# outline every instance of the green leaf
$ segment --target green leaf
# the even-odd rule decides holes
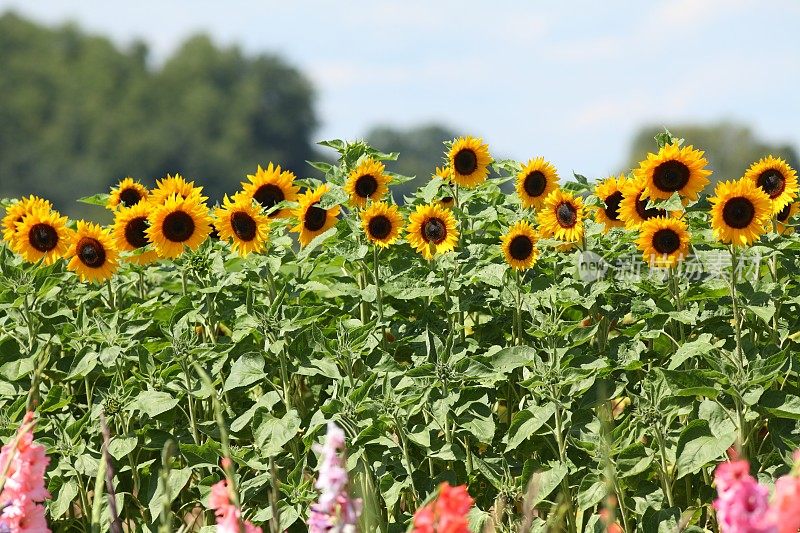
[[[129,412],[138,410],[146,414],[152,418],[170,410],[178,404],[179,400],[174,398],[167,392],[147,390],[141,392],[128,407]]]
[[[192,472],[192,468],[185,468],[183,469],[174,469],[170,471],[166,487],[160,478],[156,489],[150,499],[148,505],[152,517],[158,517],[161,509],[165,502],[171,503],[179,496],[181,491],[190,479]]]
[[[615,459],[617,475],[622,478],[635,476],[644,472],[649,468],[654,458],[646,452],[648,451],[642,443],[638,442],[623,449]]]
[[[266,362],[263,356],[257,353],[247,353],[242,356],[232,365],[230,374],[225,381],[224,390],[229,391],[240,387],[244,387],[263,380],[268,377],[264,370]]]
[[[277,418],[267,413],[254,433],[255,441],[261,453],[262,457],[275,457],[291,439],[296,435],[300,428],[301,424],[301,420],[296,411],[292,409],[281,418]]]
[[[536,505],[546,499],[559,485],[567,473],[568,469],[566,464],[557,462],[550,462],[551,469],[541,472],[534,473],[532,477],[532,483],[537,489],[535,495],[532,500],[532,505]]]
[[[692,420],[681,433],[678,442],[676,452],[677,480],[689,474],[694,474],[720,457],[732,446],[736,439],[736,433],[731,433],[720,438],[713,434],[706,420]]]
[[[534,363],[536,352],[534,348],[527,346],[515,346],[501,349],[494,354],[492,360],[491,365],[493,369],[500,373],[507,374],[518,368]]]
[[[525,440],[535,434],[550,418],[555,412],[555,403],[548,403],[540,406],[531,407],[514,414],[508,435],[508,443],[505,449],[507,453],[515,449]]]
[[[710,384],[722,382],[723,375],[712,371],[692,370],[683,371],[675,370],[658,369],[657,372],[663,375],[666,382],[674,394],[678,396],[703,396],[714,399],[719,395],[719,390]]]
[[[108,203],[109,194],[105,193],[99,193],[93,195],[80,198],[77,200],[78,202],[97,206],[106,207]]]
[[[702,356],[712,351],[725,341],[720,341],[715,345],[710,342],[712,336],[708,333],[703,333],[696,339],[686,343],[679,347],[675,353],[670,359],[668,367],[671,371],[677,369],[681,364],[687,360],[697,356]]]
[[[75,481],[70,479],[65,482],[61,487],[55,500],[50,506],[50,514],[52,519],[58,519],[65,513],[66,513],[78,493],[77,485]]]
[[[137,437],[133,436],[122,436],[118,435],[113,437],[110,441],[108,447],[108,451],[111,456],[117,460],[120,460],[125,457],[136,448],[138,441]]]
[[[761,396],[759,407],[775,417],[796,420],[800,420],[800,397],[783,391],[775,390],[771,390],[766,392]]]

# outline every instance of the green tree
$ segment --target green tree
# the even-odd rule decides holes
[[[711,177],[712,181],[738,179],[752,163],[769,154],[782,157],[796,170],[799,162],[797,150],[789,144],[772,144],[757,138],[748,126],[729,122],[721,122],[716,124],[706,125],[667,125],[668,129],[677,136],[685,139],[685,144],[690,144],[706,152],[706,156],[709,161],[709,166],[714,172]],[[632,143],[626,168],[637,168],[639,162],[645,158],[648,152],[655,152],[654,136],[663,130],[663,126],[648,126],[639,130]]]
[[[146,45],[137,42],[127,50],[118,49],[106,38],[88,35],[72,25],[48,29],[8,12],[0,18],[0,143],[0,196],[42,195],[70,214],[82,213],[75,198],[103,191],[125,175],[134,175],[150,185],[165,174],[179,172],[203,185],[213,200],[237,189],[245,174],[254,171],[257,165],[272,161],[297,172],[306,171],[305,160],[315,157],[310,140],[317,121],[313,106],[314,92],[307,78],[276,55],[245,56],[237,47],[217,48],[207,36],[192,37],[159,69],[148,68]]]

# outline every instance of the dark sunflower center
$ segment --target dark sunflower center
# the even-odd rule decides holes
[[[779,213],[777,215],[777,219],[781,222],[785,222],[788,220],[790,212],[791,212],[791,204],[787,204],[787,205],[783,207]]]
[[[533,250],[533,244],[530,238],[524,235],[516,235],[511,241],[509,245],[509,253],[515,260],[522,261],[529,258]]]
[[[304,218],[304,224],[306,228],[311,231],[318,231],[324,226],[327,218],[327,211],[315,205],[311,205],[306,211]]]
[[[82,263],[88,267],[93,268],[98,268],[103,266],[106,260],[106,252],[102,244],[96,239],[89,237],[82,237],[77,244],[76,247],[77,256]]]
[[[623,196],[621,191],[617,191],[605,198],[605,206],[604,211],[607,217],[614,221],[619,221],[619,207],[622,200]]]
[[[769,195],[771,199],[774,199],[781,195],[785,188],[785,179],[782,173],[775,169],[768,169],[760,174],[757,180],[757,185]]]
[[[660,216],[666,216],[667,214],[665,210],[656,208],[655,207],[647,208],[648,199],[642,198],[642,194],[641,192],[637,198],[636,205],[636,210],[639,217],[645,220]]]
[[[135,248],[142,248],[148,244],[148,240],[146,235],[146,231],[148,227],[147,217],[142,216],[131,219],[125,226],[125,239],[128,244]]]
[[[143,197],[141,193],[137,189],[133,188],[126,188],[121,191],[119,195],[120,202],[126,207],[129,207],[137,204],[141,201]]]
[[[577,210],[574,205],[568,202],[562,202],[557,207],[555,211],[556,217],[559,225],[565,228],[570,228],[576,225],[577,221]]]
[[[51,251],[57,246],[59,239],[56,229],[48,224],[39,223],[34,225],[30,228],[28,238],[30,245],[38,251],[45,253]]]
[[[733,228],[738,229],[747,228],[755,217],[755,207],[750,199],[743,197],[734,197],[726,202],[722,214],[725,224]]]
[[[547,179],[543,172],[536,170],[527,175],[524,180],[523,185],[524,189],[529,196],[538,197],[542,195],[547,185]]]
[[[384,215],[378,215],[371,218],[368,223],[369,234],[376,239],[385,239],[391,232],[392,228],[392,224],[390,219]]]
[[[274,184],[264,184],[257,189],[253,195],[253,198],[263,207],[267,209],[271,209],[286,198],[282,189],[278,186]],[[269,216],[272,217],[277,216],[278,212],[270,212]]]
[[[257,225],[255,220],[248,214],[244,212],[239,211],[232,214],[230,221],[233,232],[241,241],[252,241],[256,236]]]
[[[447,229],[445,224],[440,218],[431,218],[424,222],[421,229],[422,238],[427,242],[433,242],[434,244],[438,244],[445,240],[447,233]]]
[[[454,156],[454,167],[457,172],[462,175],[469,175],[476,171],[478,167],[477,153],[470,149],[462,149]]]
[[[653,248],[661,254],[671,254],[678,250],[681,244],[679,235],[672,229],[665,228],[656,231],[652,238],[652,242]]]
[[[167,215],[164,219],[162,226],[162,230],[165,238],[173,242],[183,242],[191,238],[195,230],[195,224],[193,219],[188,213],[181,211],[176,211]]]
[[[361,198],[369,198],[378,190],[378,181],[373,175],[364,175],[357,178],[354,188],[357,196]]]
[[[690,176],[690,170],[683,162],[673,160],[662,163],[654,169],[653,177],[654,185],[661,191],[672,193],[680,190],[688,183]]]

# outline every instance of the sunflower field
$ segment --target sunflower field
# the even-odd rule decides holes
[[[114,222],[106,227],[60,215],[45,198],[4,199],[0,256],[0,426],[5,444],[0,461],[0,531],[381,531],[565,531],[754,531],[796,532],[800,523],[800,479],[793,451],[800,446],[800,239],[793,229],[798,185],[795,169],[767,154],[737,177],[712,176],[703,152],[666,131],[655,138],[652,153],[628,174],[592,180],[578,174],[565,178],[542,156],[524,163],[493,159],[484,141],[468,136],[446,144],[442,164],[411,198],[393,197],[392,186],[413,179],[386,171],[385,162],[398,158],[359,142],[321,142],[339,155],[336,164],[313,162],[308,172],[322,178],[300,177],[272,163],[230,186],[230,194],[213,206],[194,182],[171,174],[148,186],[128,177],[110,191],[79,200],[109,208]]]

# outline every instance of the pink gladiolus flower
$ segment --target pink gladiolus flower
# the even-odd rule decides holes
[[[220,533],[240,533],[243,531],[246,533],[263,533],[261,528],[254,525],[248,521],[242,522],[240,509],[235,506],[230,500],[230,493],[226,481],[222,480],[212,486],[209,498],[209,508],[214,509],[216,516],[217,531]]]
[[[352,500],[347,490],[348,476],[338,452],[345,446],[345,436],[342,430],[333,423],[329,421],[325,443],[321,446],[315,445],[314,450],[320,454],[319,475],[314,487],[320,490],[319,501],[311,506],[308,524],[310,533],[317,533],[355,531],[355,526],[361,512],[361,499]]]
[[[726,533],[778,533],[778,529],[772,517],[768,502],[769,492],[767,488],[759,484],[749,473],[749,462],[742,460],[739,460],[722,464],[715,470],[715,481],[717,485],[718,496],[713,505],[716,510],[721,532]]]
[[[44,475],[49,462],[43,446],[33,442],[34,413],[27,412],[16,438],[1,448],[0,456],[0,468],[7,468],[5,480],[0,495],[0,506],[2,510],[0,517],[0,531],[11,533],[50,533],[45,517],[45,508],[40,503],[50,496],[44,485]]]
[[[779,478],[776,482],[775,487],[775,492],[772,509],[774,522],[778,525],[778,529],[779,533],[796,533],[800,528],[800,478],[790,475]]]

